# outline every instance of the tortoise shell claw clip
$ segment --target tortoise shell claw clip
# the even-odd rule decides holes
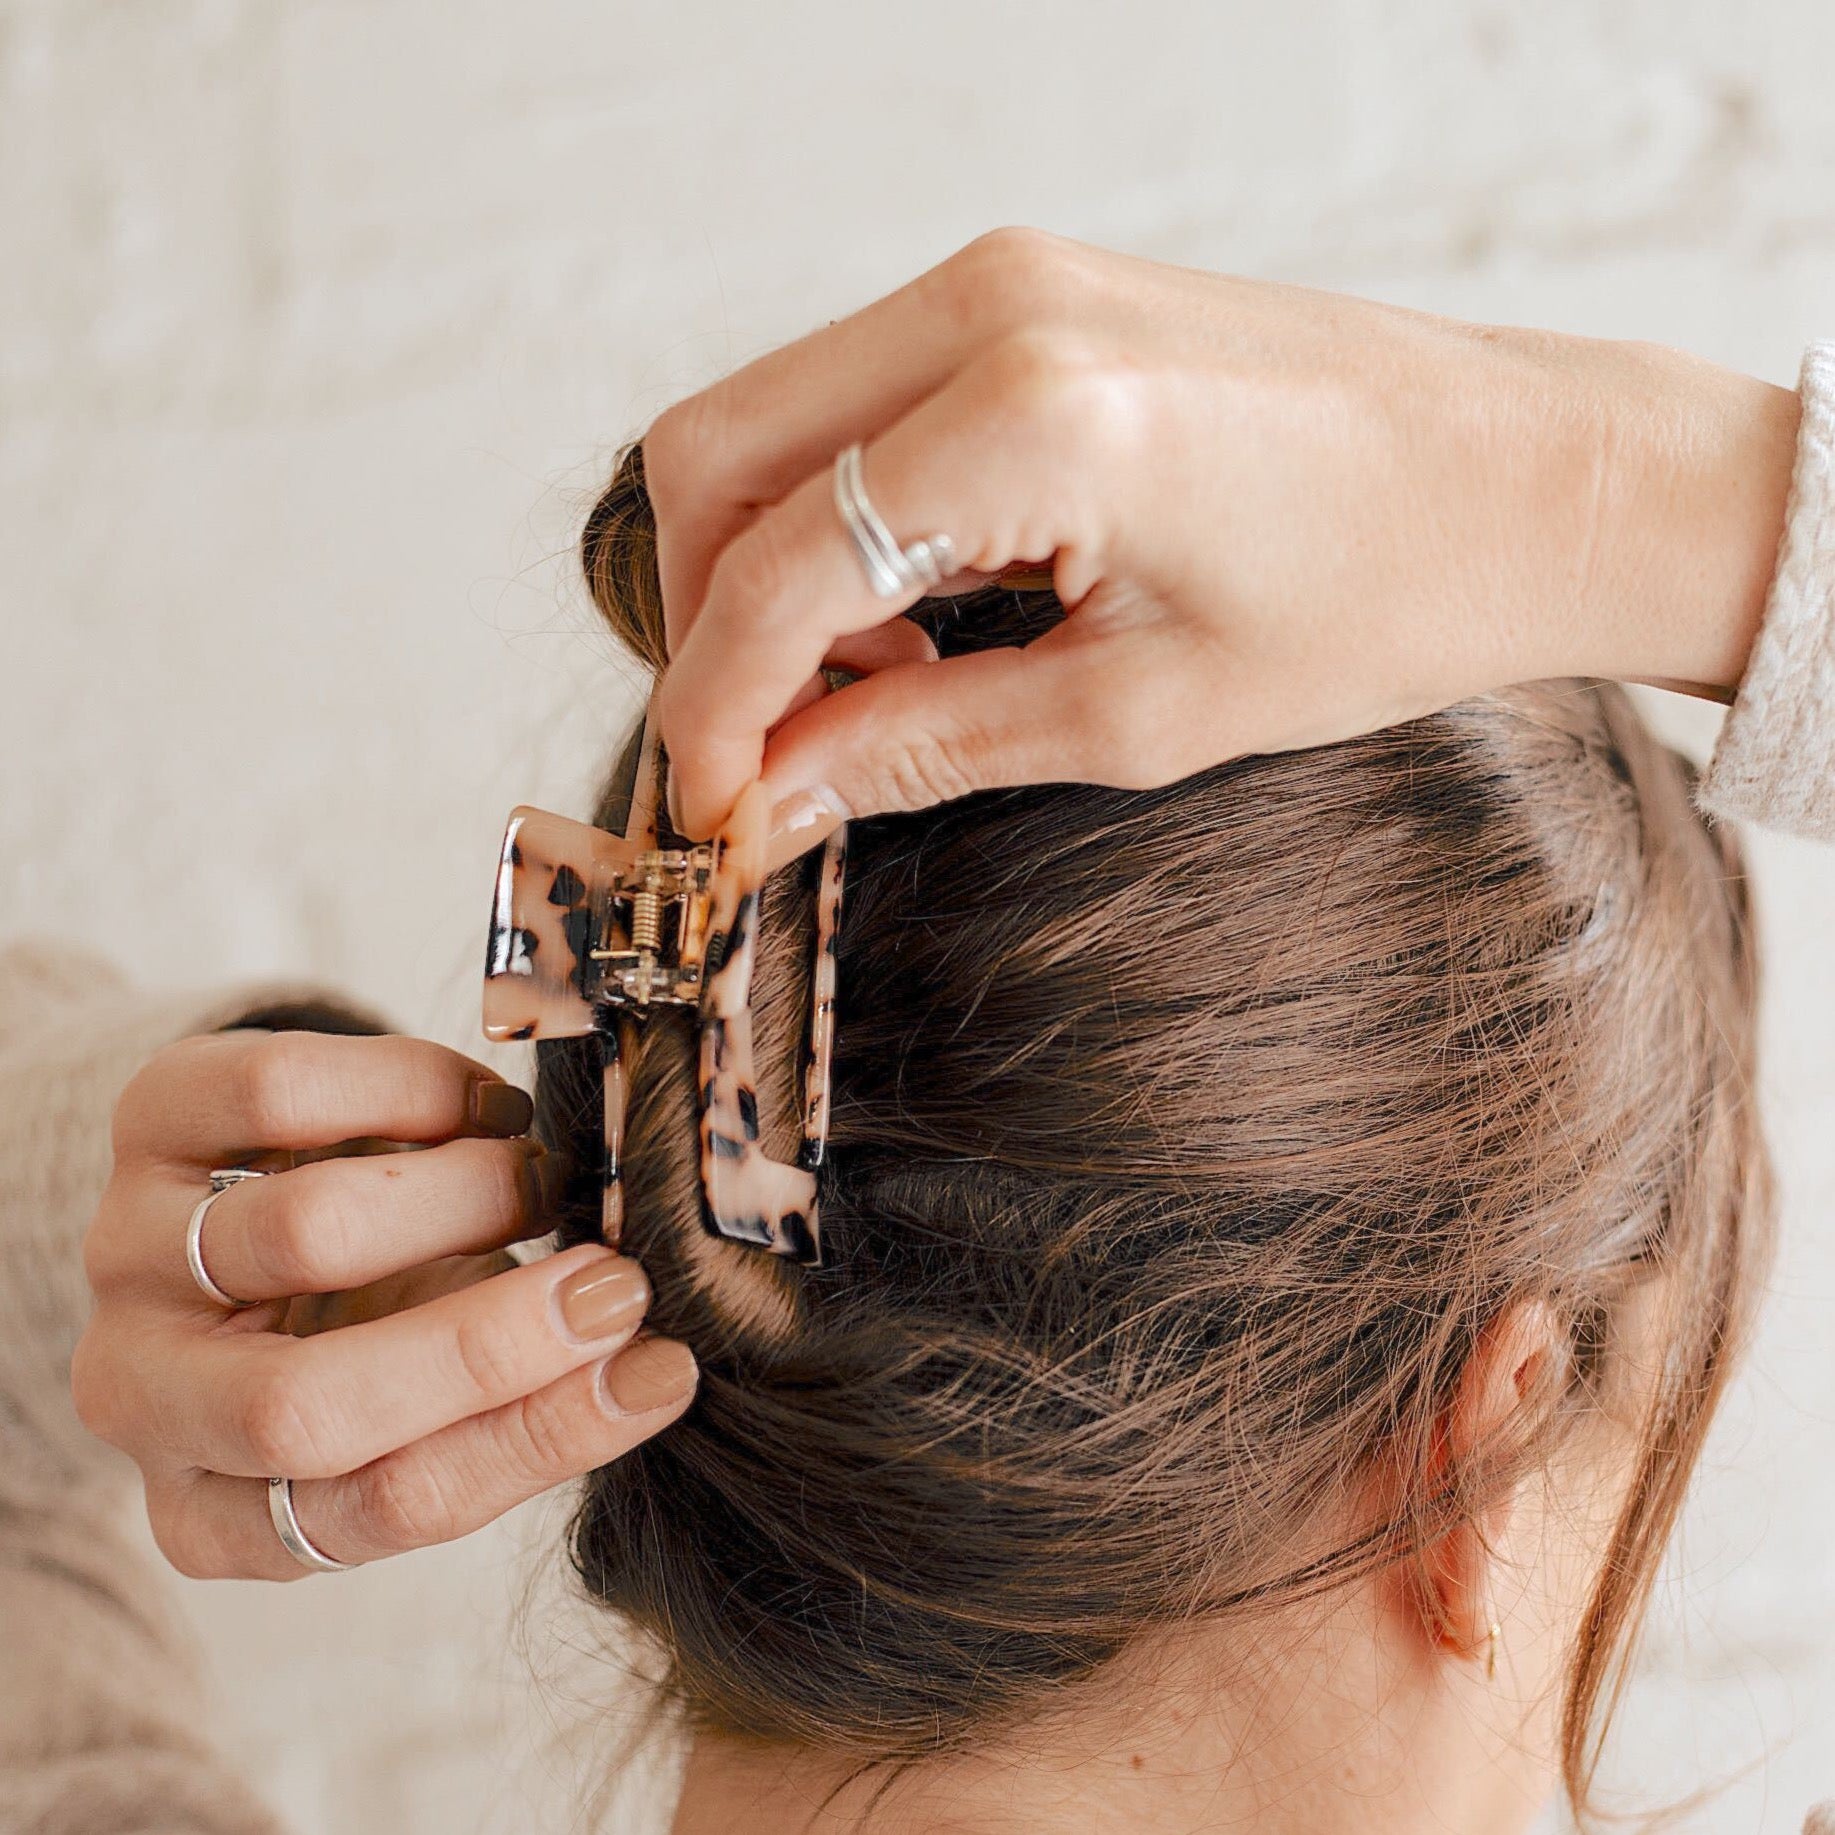
[[[693,1007],[699,1021],[699,1157],[704,1221],[711,1232],[813,1265],[820,1261],[816,1174],[827,1142],[836,955],[845,865],[845,829],[829,838],[821,859],[814,972],[801,1079],[802,1143],[795,1165],[769,1159],[760,1144],[749,997],[769,813],[764,786],[751,785],[714,841],[673,849],[660,848],[656,821],[661,760],[652,717],[646,719],[627,829],[623,837],[528,806],[512,811],[493,889],[484,989],[484,1031],[493,1041],[598,1035],[604,1058],[604,1240],[615,1247],[622,1234],[621,1159],[632,1027],[655,1007]]]

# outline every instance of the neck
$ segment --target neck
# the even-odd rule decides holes
[[[692,1745],[672,1835],[1009,1835],[1125,1830],[1147,1835],[1253,1831],[1255,1835],[1419,1835],[1453,1828],[1475,1835],[1517,1835],[1531,1824],[1549,1787],[1543,1716],[1462,1665],[1423,1650],[1397,1656],[1373,1625],[1347,1643],[1338,1618],[1308,1633],[1283,1626],[1278,1660],[1221,1668],[1205,1634],[1192,1632],[1131,1655],[1079,1690],[1052,1719],[965,1754],[863,1772],[855,1759],[704,1733]]]

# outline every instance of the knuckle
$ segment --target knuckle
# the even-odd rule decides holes
[[[873,806],[888,811],[914,811],[960,798],[981,787],[968,754],[971,748],[962,738],[923,731],[897,735],[875,759],[872,790]]]
[[[111,1144],[117,1160],[127,1158],[152,1142],[151,1118],[158,1106],[160,1090],[190,1076],[197,1041],[186,1039],[165,1046],[148,1058],[127,1082],[116,1101],[111,1120]]]
[[[691,748],[685,737],[694,731],[692,697],[685,692],[680,671],[671,668],[659,681],[653,691],[653,704],[669,762],[671,781],[677,777],[678,760],[690,754]]]
[[[574,1474],[579,1466],[580,1452],[575,1413],[553,1388],[527,1397],[511,1412],[513,1425],[507,1437],[506,1456],[519,1480],[526,1484],[547,1484]]]
[[[403,1550],[453,1539],[463,1530],[458,1512],[436,1467],[422,1458],[399,1456],[380,1459],[356,1475],[356,1509],[368,1535],[382,1547]]]
[[[781,515],[768,513],[752,523],[726,547],[715,564],[710,584],[709,603],[743,608],[749,622],[773,623],[792,607],[796,557]]]
[[[282,1031],[260,1041],[248,1055],[244,1072],[243,1107],[245,1123],[256,1141],[283,1145],[306,1138],[305,1119],[311,1113],[310,1094],[319,1058],[309,1034]]]
[[[461,1377],[478,1409],[498,1405],[522,1388],[519,1378],[521,1373],[520,1334],[511,1323],[488,1313],[474,1312],[459,1320],[452,1335],[453,1355]]]
[[[322,1292],[341,1285],[348,1260],[350,1205],[346,1172],[362,1162],[323,1161],[299,1169],[280,1178],[262,1182],[247,1200],[250,1207],[249,1254],[275,1292]]]
[[[71,1399],[79,1421],[89,1433],[116,1447],[123,1444],[121,1401],[123,1390],[113,1377],[99,1334],[103,1324],[100,1315],[93,1317],[73,1350],[70,1374]]]
[[[969,320],[1023,323],[1050,315],[1069,298],[1077,282],[1076,245],[1040,229],[1022,226],[1000,226],[977,237],[944,264],[943,273],[960,309]]]
[[[276,1368],[265,1368],[246,1380],[235,1409],[240,1436],[253,1464],[262,1472],[296,1478],[320,1475],[325,1469],[322,1428],[302,1373],[291,1362]]]
[[[1110,451],[1139,421],[1140,373],[1071,331],[1031,328],[1003,339],[989,354],[990,389],[1004,418],[1024,429],[1033,442],[1063,459],[1079,460]]]
[[[680,659],[672,653],[667,669],[655,679],[649,691],[667,761],[672,767],[678,750],[687,750],[693,735],[692,722],[696,708],[694,685],[689,671],[680,665]],[[709,593],[721,562],[716,557],[709,575]],[[678,744],[671,748],[670,735],[673,730]]]
[[[725,424],[721,390],[717,384],[668,407],[657,417],[642,439],[645,488],[653,506],[661,516],[677,499],[691,479],[705,484],[725,440],[721,430]]]
[[[111,1180],[85,1232],[82,1243],[82,1262],[86,1281],[92,1294],[99,1294],[125,1272],[127,1261],[125,1220],[117,1216],[118,1201],[115,1180]]]
[[[679,463],[689,459],[698,443],[704,421],[703,395],[698,393],[673,403],[661,411],[643,435],[642,444],[646,482],[653,493],[658,472],[673,472]]]
[[[92,1295],[98,1292],[112,1277],[115,1260],[110,1232],[102,1226],[100,1211],[85,1231],[81,1247],[82,1263],[86,1284]]]
[[[690,436],[691,418],[690,399],[666,407],[644,432],[641,442],[645,483],[648,494],[654,499],[661,481],[675,470],[681,450]]]

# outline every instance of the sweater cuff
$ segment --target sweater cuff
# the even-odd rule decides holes
[[[1800,379],[1801,421],[1779,563],[1751,659],[1697,796],[1702,808],[1715,816],[1736,818],[1818,840],[1835,840],[1835,342],[1812,343],[1804,355]]]
[[[288,992],[279,998],[251,997],[249,1005],[240,1007],[231,1017],[215,1025],[212,1030],[263,1029],[273,1031],[303,1031],[344,1036],[381,1036],[391,1031],[387,1022],[373,1012],[324,996]]]

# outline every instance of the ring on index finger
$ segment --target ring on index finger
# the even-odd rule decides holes
[[[902,547],[868,497],[864,486],[862,448],[857,441],[837,455],[834,468],[834,502],[875,596],[888,600],[903,597],[914,588],[931,588],[955,570],[955,548],[951,537],[939,532]]]

